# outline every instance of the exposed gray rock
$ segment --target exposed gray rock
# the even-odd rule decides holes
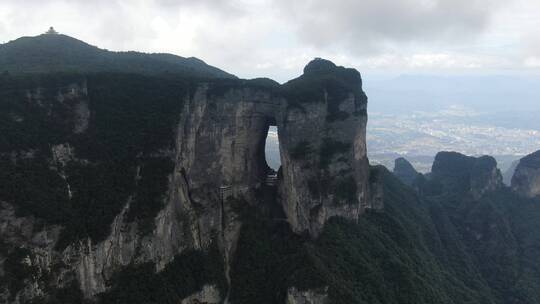
[[[439,152],[436,156],[433,165],[431,179],[438,181],[442,184],[446,192],[467,193],[471,195],[473,199],[479,199],[484,193],[495,190],[502,187],[502,177],[500,171],[497,167],[496,160],[490,156],[484,156],[476,158],[468,156],[455,152]]]
[[[361,88],[361,80],[358,72],[336,66],[331,63],[315,60],[306,67],[304,75],[286,84],[284,94],[275,94],[275,87],[269,86],[260,88],[249,82],[240,87],[216,88],[210,84],[199,87],[185,108],[180,126],[179,161],[176,169],[185,170],[192,200],[210,210],[224,210],[216,200],[222,191],[225,196],[241,197],[248,202],[253,202],[254,192],[264,181],[269,170],[264,159],[264,143],[269,125],[277,125],[282,163],[282,179],[279,184],[281,201],[290,224],[294,231],[299,233],[306,232],[316,236],[330,217],[339,216],[355,219],[370,205],[368,185],[369,167],[366,152],[365,136],[367,117],[366,111],[367,99]],[[313,93],[307,97],[291,94],[308,87]],[[217,214],[208,214],[209,222],[216,223],[221,216]],[[211,233],[211,229],[200,234],[205,241]],[[328,82],[327,86],[321,86],[320,79]],[[322,64],[322,68],[311,68]]]
[[[222,303],[221,298],[219,291],[217,287],[212,285],[205,285],[202,290],[182,300],[180,304],[203,304],[201,303],[210,304],[215,304]]]
[[[362,90],[360,74],[354,70],[337,67],[329,61],[317,59],[307,65],[302,76],[285,84],[286,89],[295,92],[311,89],[309,96],[290,94],[287,99],[287,105],[277,121],[282,163],[283,181],[280,183],[283,207],[293,230],[298,233],[308,231],[313,237],[318,234],[328,219],[335,216],[356,219],[367,208],[371,208],[370,204],[368,184],[369,180],[369,167],[366,150],[367,98]],[[321,80],[325,85],[321,86]]]
[[[540,195],[540,151],[537,151],[521,159],[516,169],[511,181],[512,189],[517,192],[524,196],[529,197],[535,197]]]
[[[419,174],[414,168],[410,162],[404,158],[400,157],[395,160],[395,163],[393,171],[394,175],[404,183],[410,186],[412,186],[415,181],[419,176]]]
[[[75,113],[75,123],[73,132],[77,134],[79,133],[83,133],[88,127],[90,115],[90,111],[88,106],[88,102],[82,101],[75,105],[74,111]]]
[[[497,162],[493,157],[489,156],[481,156],[483,157],[476,158],[476,160],[471,171],[470,180],[470,191],[474,199],[478,199],[488,192],[493,191],[503,186],[502,180],[502,176],[500,171],[497,167]]]
[[[320,290],[309,290],[301,291],[294,287],[289,288],[287,293],[286,304],[324,304],[329,302],[328,295],[328,288],[324,288]]]
[[[14,208],[9,204],[5,202],[0,202],[0,245],[7,246],[0,251],[0,264],[3,270],[3,264],[6,258],[1,252],[15,248],[21,248],[28,249],[28,253],[22,262],[33,269],[33,275],[29,278],[25,280],[26,286],[16,295],[11,295],[9,290],[0,290],[0,299],[4,303],[10,303],[7,298],[14,296],[11,303],[23,303],[28,299],[43,295],[46,291],[47,285],[43,278],[51,275],[54,262],[61,259],[61,255],[53,249],[58,237],[61,228],[57,226],[46,226],[41,229],[36,228],[43,226],[34,217],[16,217]],[[52,281],[60,287],[63,286],[64,278],[69,275],[66,271],[61,271],[52,275]]]
[[[282,166],[277,182],[271,183],[279,195],[275,204],[282,206],[293,232],[317,236],[328,219],[336,216],[355,220],[367,209],[383,208],[382,184],[375,174],[371,180],[366,148],[367,98],[362,90],[360,74],[355,70],[338,67],[331,62],[316,60],[307,66],[303,76],[283,86],[268,80],[199,83],[185,99],[176,134],[174,150],[153,152],[161,157],[169,157],[174,163],[174,171],[168,178],[168,185],[162,209],[154,219],[154,229],[148,234],[140,234],[137,222],[126,221],[132,198],[124,202],[124,207],[111,224],[110,233],[104,241],[96,242],[89,238],[79,240],[61,251],[55,248],[61,227],[38,227],[33,218],[17,218],[9,204],[0,213],[0,238],[13,246],[31,249],[30,263],[51,277],[55,287],[61,287],[76,280],[86,298],[92,298],[108,289],[107,282],[115,272],[132,263],[152,262],[158,272],[186,249],[206,250],[213,244],[218,244],[224,260],[226,278],[230,284],[230,269],[242,225],[239,211],[246,207],[257,207],[261,204],[256,195],[271,172],[264,158],[264,144],[269,126],[274,125],[278,128]],[[86,132],[90,115],[86,82],[60,90],[56,100],[72,112],[73,133]],[[88,166],[92,163],[79,159],[69,143],[52,145],[50,164],[66,182],[67,190],[71,193],[64,168],[73,160]],[[215,286],[205,286],[203,290],[185,299],[182,303],[201,302],[216,303],[227,300],[228,294],[220,295]],[[289,297],[293,303],[323,303],[327,297],[325,293],[291,290]],[[36,280],[30,280],[17,297],[22,301],[44,295],[45,289],[38,276]],[[41,103],[42,89],[27,92],[28,102]]]
[[[70,107],[73,114],[72,121],[73,119],[73,132],[76,134],[83,133],[88,127],[90,115],[88,96],[88,90],[86,81],[79,84],[77,83],[71,84],[63,88],[60,88],[57,98],[59,102]]]

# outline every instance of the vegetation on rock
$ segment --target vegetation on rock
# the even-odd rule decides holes
[[[0,199],[14,204],[18,216],[33,215],[48,223],[64,226],[58,247],[62,248],[74,241],[88,236],[98,242],[108,235],[112,221],[131,197],[133,201],[132,208],[128,213],[128,220],[138,219],[142,233],[152,231],[154,217],[161,208],[167,185],[167,177],[172,171],[172,164],[166,153],[174,146],[174,131],[190,84],[177,78],[160,78],[121,74],[98,74],[86,76],[55,74],[48,76],[9,79],[0,91],[0,133],[5,134],[0,145],[0,185]],[[74,133],[73,109],[59,101],[59,97],[71,83],[85,83],[88,87],[87,96],[81,97],[87,102],[91,115],[88,129],[82,133]],[[71,159],[65,166],[54,165],[51,145],[66,144],[73,148]],[[11,113],[16,113],[20,119],[13,119]],[[135,176],[140,167],[140,180]],[[64,170],[65,180],[58,172]]]
[[[135,52],[114,52],[97,48],[77,39],[62,34],[45,34],[35,37],[25,37],[0,45],[0,72],[6,72],[10,74],[51,73],[51,72],[84,73],[111,72],[133,73],[149,75],[163,75],[167,74],[193,78],[234,78],[234,76],[219,69],[211,66],[196,58],[185,58],[169,54],[150,54]]]

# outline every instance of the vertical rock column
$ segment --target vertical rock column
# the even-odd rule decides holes
[[[267,134],[269,121],[273,120],[273,114],[279,107],[279,99],[275,99],[270,90],[266,90],[252,85],[248,82],[238,80],[226,84],[212,83],[199,86],[185,106],[178,131],[176,170],[173,184],[178,186],[178,201],[185,213],[184,224],[191,231],[194,247],[205,249],[213,242],[217,242],[223,254],[225,269],[225,277],[229,280],[230,263],[234,254],[242,223],[238,210],[246,208],[243,204],[256,205],[255,192],[264,180],[267,168],[264,159],[264,142]]]
[[[307,65],[302,76],[285,84],[283,90],[287,101],[277,119],[282,165],[282,178],[280,182],[280,195],[285,212],[293,230],[297,233],[309,232],[313,237],[317,236],[328,219],[335,216],[356,219],[367,208],[371,207],[368,188],[369,176],[369,165],[366,153],[367,98],[363,91],[360,74],[356,70],[339,67],[326,60],[316,59]]]

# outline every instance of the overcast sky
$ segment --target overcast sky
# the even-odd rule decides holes
[[[60,32],[109,50],[135,50],[149,52],[166,52],[186,56],[194,56],[244,78],[264,76],[284,81],[298,75],[305,64],[314,57],[324,57],[342,65],[352,66],[364,73],[381,74],[422,73],[509,73],[540,74],[540,1],[536,0],[276,0],[132,0],[128,1],[112,0],[0,0],[0,42],[6,42],[20,37],[40,34],[52,25]]]

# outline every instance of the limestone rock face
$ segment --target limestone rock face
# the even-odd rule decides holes
[[[318,59],[307,65],[302,76],[283,85],[264,79],[210,81],[193,85],[187,95],[181,97],[183,106],[175,129],[174,148],[153,153],[171,161],[175,167],[169,175],[161,209],[153,219],[153,228],[147,233],[142,233],[138,222],[127,219],[135,194],[120,203],[124,206],[111,223],[109,235],[98,242],[87,236],[59,250],[56,246],[62,227],[37,225],[34,217],[17,217],[8,201],[0,211],[0,239],[11,247],[29,248],[28,261],[47,276],[25,281],[25,287],[16,295],[5,295],[17,303],[46,294],[47,284],[59,288],[75,282],[86,298],[94,298],[109,288],[108,282],[117,271],[128,265],[151,262],[157,272],[163,270],[176,256],[189,249],[204,251],[217,244],[223,259],[225,277],[230,285],[229,271],[242,225],[240,212],[248,207],[263,208],[260,196],[261,187],[271,187],[277,194],[272,204],[283,210],[292,230],[299,234],[318,235],[329,218],[337,216],[355,220],[368,208],[380,209],[383,205],[382,187],[376,176],[370,179],[370,170],[366,150],[367,98],[363,91],[360,75],[356,70],[339,67],[328,61]],[[92,127],[91,99],[87,97],[88,89],[85,82],[58,96],[56,102],[69,105],[71,135],[84,133]],[[74,163],[83,166],[91,166],[90,160],[78,159],[73,145],[68,142],[49,146],[50,168],[61,177],[70,200],[72,192],[66,167]],[[276,177],[265,161],[264,147],[269,126],[277,126],[282,166]],[[227,295],[218,293],[218,289],[209,285],[181,303],[217,303],[227,299]],[[300,292],[291,288],[289,298],[292,303],[324,303],[327,295],[314,292]],[[14,160],[32,156],[35,151],[13,151]],[[33,102],[40,103],[39,88],[27,98]]]
[[[290,287],[288,291],[286,300],[286,304],[324,304],[329,302],[327,288],[320,290],[311,290],[301,291],[294,287]]]
[[[473,197],[477,199],[481,197],[484,193],[495,190],[503,186],[502,175],[500,171],[497,167],[497,162],[493,157],[489,156],[483,156],[476,159],[472,168],[470,178],[470,191]]]
[[[182,300],[180,304],[199,304],[203,303],[208,304],[215,304],[222,303],[220,294],[218,288],[214,286],[210,285],[205,285],[201,291],[194,294]]]
[[[328,218],[338,216],[355,219],[367,208],[372,208],[368,186],[369,174],[369,166],[366,151],[367,98],[361,88],[360,74],[355,70],[338,67],[325,60],[317,59],[307,65],[302,76],[284,85],[286,92],[286,106],[278,118],[278,135],[280,140],[283,179],[280,185],[282,203],[289,222],[296,233],[308,232],[315,237],[319,232]]]
[[[511,185],[513,190],[527,197],[531,198],[540,195],[540,151],[537,151],[521,159],[518,164],[514,174],[512,178]]]
[[[17,244],[22,252],[25,267],[33,270],[34,275],[32,280],[28,280],[22,290],[16,295],[10,295],[9,292],[0,289],[0,302],[5,303],[21,303],[28,299],[40,296],[45,294],[47,286],[40,284],[38,279],[49,272],[52,266],[52,261],[61,257],[54,249],[54,245],[58,237],[60,227],[54,226],[50,227],[46,227],[42,230],[36,229],[36,220],[32,217],[19,217],[15,216],[14,208],[9,204],[5,202],[0,202],[0,237],[1,241],[0,245],[11,244]],[[2,252],[0,252],[0,275],[6,275],[4,266],[8,257],[3,256],[6,248],[2,248]],[[64,273],[60,273],[53,279],[58,285],[62,285],[62,280],[70,277]],[[23,248],[32,248],[29,250],[23,250]]]
[[[361,88],[361,78],[357,71],[336,66],[330,62],[318,59],[306,66],[304,75],[280,87],[275,84],[248,82],[236,87],[216,87],[211,84],[199,86],[193,98],[186,106],[178,132],[180,140],[177,170],[185,170],[191,199],[215,212],[224,212],[223,220],[230,218],[227,214],[228,206],[209,205],[221,196],[241,197],[248,202],[253,202],[256,189],[263,183],[269,170],[264,159],[264,141],[270,125],[277,125],[282,166],[279,176],[278,190],[281,203],[293,230],[298,233],[307,232],[316,237],[329,217],[339,216],[355,219],[367,208],[371,207],[369,192],[369,168],[365,144],[367,116],[366,111],[367,99]],[[220,217],[217,213],[209,216],[209,222],[215,223]],[[235,231],[235,224],[223,224]],[[204,231],[201,235],[210,235],[211,231]]]
[[[404,158],[400,157],[395,160],[395,165],[393,171],[394,175],[404,183],[410,186],[413,185],[414,181],[418,178],[419,174],[414,168],[409,161]]]
[[[484,193],[495,190],[502,186],[502,176],[500,172],[497,168],[497,164],[494,158],[490,156],[484,156],[476,158],[453,152],[439,152],[435,158],[432,169],[432,178],[441,182],[445,191],[449,192],[468,193],[475,199],[480,198]]]

